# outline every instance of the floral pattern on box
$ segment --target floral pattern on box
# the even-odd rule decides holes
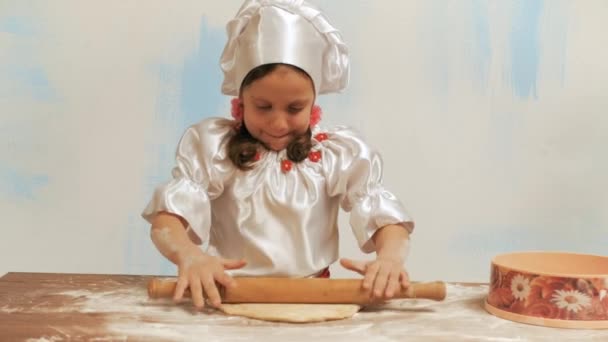
[[[499,309],[517,314],[553,319],[594,321],[599,320],[608,320],[608,278],[577,278],[559,277],[531,274],[492,265],[490,290],[487,300],[489,304]]]

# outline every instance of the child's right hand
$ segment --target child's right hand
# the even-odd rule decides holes
[[[174,295],[174,301],[180,301],[183,297],[184,291],[189,288],[195,306],[199,309],[203,308],[205,304],[205,297],[209,300],[212,306],[217,307],[221,306],[221,298],[217,287],[216,282],[228,288],[235,286],[235,282],[233,278],[228,275],[225,270],[241,268],[246,265],[246,261],[242,260],[225,259],[208,255],[197,249],[186,254],[180,258],[178,265],[178,277],[177,284]]]

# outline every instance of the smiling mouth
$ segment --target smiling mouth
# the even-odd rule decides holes
[[[279,136],[277,136],[267,133],[268,136],[274,139],[282,139],[287,137],[291,134],[286,134]]]
[[[277,151],[285,148],[289,143],[289,139],[291,136],[291,134],[287,134],[280,136],[276,136],[266,133],[266,137],[265,141],[262,142],[264,146],[270,150],[272,150]]]

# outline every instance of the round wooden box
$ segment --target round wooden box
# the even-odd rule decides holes
[[[518,252],[496,256],[492,261],[490,287],[485,304],[486,310],[492,314],[502,318],[522,323],[553,327],[583,329],[608,329],[608,258],[594,255],[557,252]]]

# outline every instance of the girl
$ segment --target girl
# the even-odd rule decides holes
[[[304,1],[248,0],[227,27],[229,39],[220,61],[225,77],[222,89],[226,95],[234,95],[232,113],[234,120],[219,118],[206,119],[186,130],[177,148],[173,179],[157,188],[142,216],[152,224],[151,238],[161,253],[178,266],[178,283],[174,298],[180,301],[186,288],[190,288],[195,307],[204,307],[203,292],[214,307],[221,304],[216,282],[228,287],[234,286],[233,276],[329,277],[328,266],[338,259],[338,212],[340,207],[350,213],[350,224],[363,252],[376,252],[375,261],[340,260],[341,266],[364,275],[363,286],[372,297],[388,299],[409,284],[404,261],[413,224],[397,198],[382,186],[382,158],[353,131],[343,127],[326,130],[318,126],[321,110],[314,104],[318,94],[341,91],[347,84],[349,68],[347,50],[339,34],[319,11]],[[209,244],[204,251],[198,246],[204,243]]]

